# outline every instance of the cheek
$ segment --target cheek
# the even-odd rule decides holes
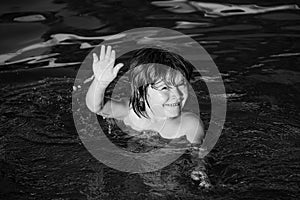
[[[169,97],[169,95],[165,93],[161,93],[156,96],[158,97],[157,100],[161,102],[165,102],[168,101]]]
[[[188,98],[188,88],[182,88],[181,90],[182,96],[186,98],[187,96]]]
[[[185,98],[188,98],[188,90],[186,90],[184,94]]]
[[[156,103],[158,104],[166,102],[169,98],[169,95],[166,93],[153,91],[149,91],[148,94],[148,98],[149,102],[153,103],[151,104],[156,104]]]
[[[183,101],[183,105],[184,105],[188,97],[188,90],[186,89],[187,90],[183,90],[182,93]]]

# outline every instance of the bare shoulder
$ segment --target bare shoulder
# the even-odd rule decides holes
[[[192,128],[196,128],[198,126],[202,126],[202,122],[200,118],[195,114],[190,112],[184,112],[186,113],[182,113],[182,119],[181,117],[183,125],[184,126],[187,128],[191,126]]]
[[[185,112],[187,113],[182,113],[182,128],[188,140],[192,143],[201,143],[202,140],[204,136],[204,130],[202,121],[196,114],[189,112]]]
[[[117,100],[110,99],[112,100],[107,101],[99,113],[96,113],[104,117],[110,118],[121,119],[122,119],[128,115],[129,111],[129,99],[125,99]]]

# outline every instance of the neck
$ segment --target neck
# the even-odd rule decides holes
[[[165,117],[162,117],[154,115],[150,109],[146,109],[147,115],[148,113],[149,118],[146,119],[152,123],[158,123],[164,121],[168,120],[167,119],[167,117],[163,116]]]
[[[134,120],[138,123],[134,126],[140,130],[151,130],[149,129],[160,132],[165,125],[166,121],[167,123],[167,118],[159,117],[154,117],[152,113],[152,116],[150,113],[149,118],[141,117],[143,118],[138,118],[138,120]]]

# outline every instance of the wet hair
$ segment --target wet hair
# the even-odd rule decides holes
[[[130,103],[134,111],[139,117],[143,116],[149,118],[145,108],[146,104],[150,107],[148,102],[147,95],[147,90],[148,86],[154,86],[157,82],[162,81],[169,86],[175,84],[175,79],[179,71],[188,82],[192,76],[193,66],[181,56],[163,49],[153,48],[143,48],[135,52],[132,57],[129,65],[131,72],[130,78],[131,88],[131,92]]]

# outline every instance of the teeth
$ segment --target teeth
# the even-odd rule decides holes
[[[174,106],[172,107],[176,106],[179,106],[179,103],[176,103],[172,104],[164,104],[167,106]]]

